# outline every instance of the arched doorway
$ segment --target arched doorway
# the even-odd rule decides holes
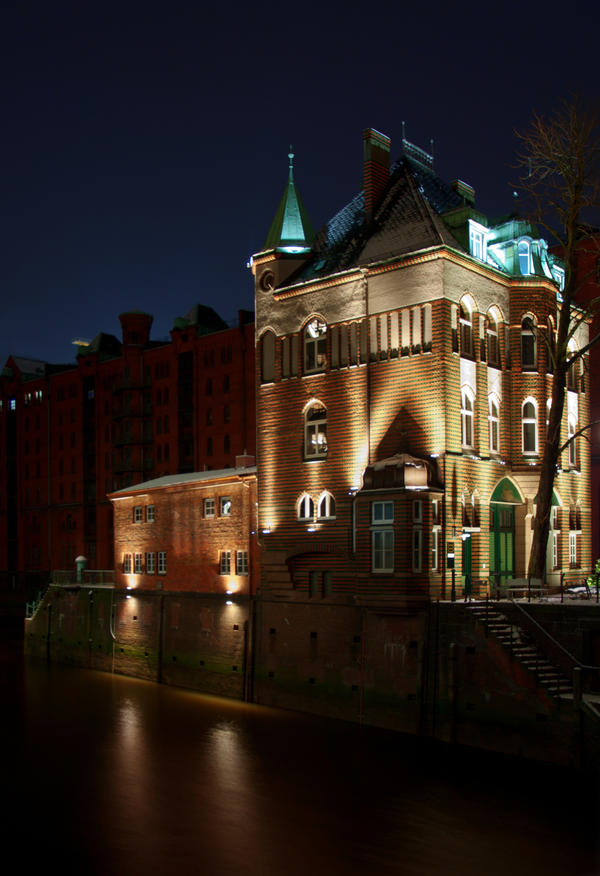
[[[522,505],[524,500],[514,482],[508,478],[503,478],[496,486],[490,499],[489,555],[490,583],[493,590],[504,587],[509,579],[514,578],[515,562],[515,506]]]

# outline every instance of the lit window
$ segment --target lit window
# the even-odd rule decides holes
[[[215,515],[215,502],[214,498],[205,498],[204,501],[204,518],[213,518]]]
[[[385,529],[372,530],[372,570],[378,572],[392,572],[394,567],[394,535],[393,530]]]
[[[518,256],[520,273],[525,276],[533,274],[531,252],[531,246],[528,240],[521,240],[518,244]]]
[[[558,284],[560,292],[564,290],[565,280],[565,273],[563,269],[555,265],[552,268],[552,274],[555,280]]]
[[[537,437],[537,406],[535,400],[531,399],[527,399],[523,404],[522,409],[522,446],[524,454],[533,454],[537,453],[538,444]]]
[[[167,568],[167,555],[166,551],[159,551],[157,557],[158,555],[158,574],[166,574]]]
[[[230,497],[220,497],[220,516],[231,516],[232,504]]]
[[[464,299],[460,304],[460,315],[459,319],[460,329],[460,352],[463,357],[473,358],[473,338],[472,315]]]
[[[306,412],[305,417],[305,457],[310,458],[315,458],[324,457],[327,453],[327,412],[325,407],[319,403],[310,406]]]
[[[134,558],[134,574],[142,574],[142,553],[135,553]]]
[[[312,499],[308,494],[304,494],[300,499],[298,505],[298,520],[312,520],[314,517],[314,504]]]
[[[473,447],[473,395],[470,389],[465,387],[461,393],[461,399],[462,403],[461,412],[461,439],[463,447],[469,448]]]
[[[154,552],[146,552],[145,556],[146,570],[146,574],[155,574],[155,556]]]
[[[220,575],[227,575],[231,574],[231,551],[221,551],[220,556]]]
[[[373,502],[371,508],[371,522],[375,525],[393,522],[394,518],[394,505],[392,501]]]
[[[320,499],[318,507],[318,516],[320,519],[335,518],[335,501],[333,496],[329,493],[324,493]]]
[[[125,553],[123,560],[123,572],[126,574],[130,574],[132,571],[132,553]]]
[[[474,220],[469,220],[469,228],[470,250],[471,254],[476,258],[480,260],[485,260],[486,256],[486,242],[485,229],[477,224],[472,221]]]
[[[534,320],[529,316],[525,316],[522,321],[521,330],[521,364],[522,370],[535,370],[537,366],[537,357],[536,326]]]
[[[141,523],[143,520],[143,506],[135,506],[133,510],[133,523]]]
[[[13,398],[11,399],[10,400],[10,410],[12,411],[16,410],[16,400],[17,399]]]
[[[146,508],[146,522],[151,523],[155,521],[155,505],[148,505]]]
[[[327,351],[326,344],[327,327],[326,324],[317,319],[313,319],[307,325],[305,329],[304,339],[305,363],[305,373],[323,371],[326,366],[326,355]]]
[[[248,551],[236,551],[236,575],[248,575]]]
[[[489,427],[489,448],[491,453],[499,453],[499,408],[496,400],[493,396],[489,396],[489,413],[488,417]]]

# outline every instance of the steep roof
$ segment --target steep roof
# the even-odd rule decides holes
[[[277,211],[267,236],[263,250],[280,249],[296,252],[309,249],[314,237],[314,232],[301,198],[296,188],[293,176],[293,162],[294,154],[290,149],[288,156],[290,160],[288,182]]]
[[[463,198],[435,174],[432,167],[418,154],[422,151],[413,147],[415,154],[411,154],[410,145],[405,143],[405,153],[391,168],[389,180],[370,222],[365,224],[364,191],[360,192],[319,231],[314,240],[312,258],[292,277],[292,282],[302,281],[435,246],[446,244],[458,249],[463,249],[441,218],[441,214],[462,204]]]

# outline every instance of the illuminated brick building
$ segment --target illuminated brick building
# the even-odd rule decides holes
[[[390,140],[372,129],[364,134],[364,188],[313,237],[290,170],[288,185],[264,248],[251,261],[255,277],[258,386],[257,421],[260,527],[265,542],[261,573],[262,591],[300,602],[414,605],[451,594],[452,576],[446,553],[455,551],[455,592],[483,592],[526,574],[552,374],[542,333],[553,333],[564,271],[527,222],[513,218],[493,226],[475,209],[473,188],[459,181],[449,186],[435,175],[431,156],[404,140],[400,159],[389,168]],[[589,449],[581,439],[563,454],[556,482],[547,569],[548,582],[557,583],[562,571],[590,568]],[[589,399],[581,373],[571,373],[563,423],[564,440],[589,419]],[[582,325],[575,342],[584,344],[588,328]]]
[[[83,553],[90,569],[110,569],[113,565],[113,536],[112,509],[106,493],[157,477],[180,473],[234,467],[236,455],[255,452],[254,326],[251,313],[240,311],[237,325],[231,328],[210,308],[198,305],[184,318],[176,318],[169,343],[150,340],[152,317],[139,311],[121,314],[122,340],[100,333],[89,345],[81,347],[75,364],[61,366],[10,356],[0,378],[0,571],[10,579],[46,583],[49,570],[73,568],[74,557]]]

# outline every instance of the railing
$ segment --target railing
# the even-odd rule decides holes
[[[75,570],[54,570],[52,573],[52,584],[55,586],[88,586],[109,585],[115,583],[115,576],[113,570],[89,570],[85,569],[79,573]]]

